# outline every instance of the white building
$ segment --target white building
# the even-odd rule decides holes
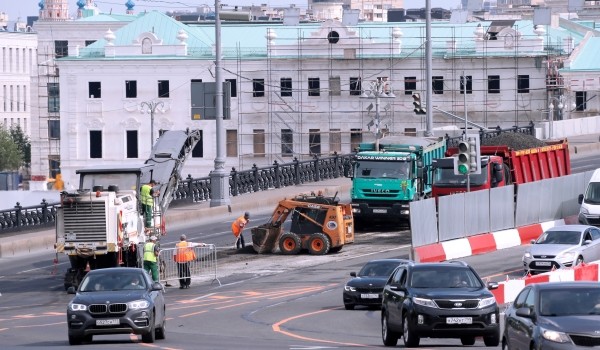
[[[226,168],[246,169],[255,164],[259,166],[337,152],[350,152],[361,141],[371,139],[379,120],[379,130],[386,134],[399,134],[411,129],[424,130],[426,120],[413,112],[413,92],[425,96],[424,23],[360,24],[355,27],[345,27],[335,20],[322,23],[285,27],[279,24],[224,24],[222,30],[224,79],[231,83],[230,108],[223,125],[226,130]],[[103,23],[105,29],[94,44],[77,49],[69,42],[69,56],[58,59],[60,94],[60,152],[62,177],[72,186],[76,185],[74,169],[95,163],[109,164],[145,161],[160,129],[201,129],[204,136],[181,175],[206,176],[213,169],[215,154],[215,121],[211,119],[212,96],[206,83],[214,82],[214,25],[185,25],[157,12],[150,12],[117,29],[109,23]],[[548,65],[568,55],[585,34],[563,28],[535,27],[529,21],[457,25],[435,22],[433,29],[433,106],[459,116],[467,112],[471,121],[489,127],[520,125],[548,118],[548,99],[558,87],[548,79]],[[378,78],[389,83],[388,88],[396,96],[379,99],[361,98],[361,93]],[[434,126],[465,125],[437,110],[433,114]],[[98,24],[93,18],[79,23],[79,42],[91,34],[83,28],[91,23]],[[158,104],[153,114],[140,114],[144,102]],[[152,116],[155,135],[150,136]]]

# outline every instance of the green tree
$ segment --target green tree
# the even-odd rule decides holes
[[[19,125],[11,127],[10,134],[14,143],[16,144],[22,155],[22,166],[29,167],[31,163],[31,144],[29,138],[23,131]]]
[[[14,141],[9,132],[3,128],[0,127],[0,171],[14,171],[18,170],[23,163],[23,155],[18,146]]]

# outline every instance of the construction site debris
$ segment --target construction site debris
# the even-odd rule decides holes
[[[503,133],[491,138],[485,138],[481,140],[481,144],[487,146],[500,146],[505,145],[514,150],[521,150],[530,148],[541,147],[545,146],[547,144],[543,141],[538,139],[534,136],[522,133]]]

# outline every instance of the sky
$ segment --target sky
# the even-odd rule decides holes
[[[137,13],[145,11],[157,10],[165,12],[168,11],[193,11],[196,7],[207,4],[213,8],[215,1],[209,0],[180,0],[176,1],[168,0],[133,0],[136,5],[134,9]],[[20,17],[24,22],[28,16],[37,16],[39,12],[38,4],[40,0],[0,0],[0,12],[5,12],[9,17],[9,21],[15,21]],[[298,8],[307,8],[307,0],[220,0],[225,9],[231,8],[235,5],[241,6],[267,4],[273,7],[278,6],[288,6],[294,2]],[[113,13],[125,13],[127,0],[95,0],[96,5],[100,8],[101,12],[109,13],[112,9]],[[460,0],[431,0],[431,7],[456,8],[460,4]],[[405,8],[416,8],[425,7],[425,0],[404,0]],[[69,4],[69,10],[72,15],[76,15],[77,5],[77,0],[68,0]]]

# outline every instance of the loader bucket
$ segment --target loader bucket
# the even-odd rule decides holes
[[[276,246],[277,242],[280,232],[280,227],[275,227],[269,224],[265,224],[251,229],[253,245],[254,250],[259,254],[268,253],[272,253]]]

